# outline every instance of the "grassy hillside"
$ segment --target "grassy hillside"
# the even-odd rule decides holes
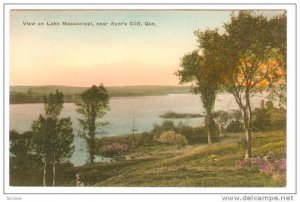
[[[79,87],[57,86],[10,86],[10,104],[19,103],[39,103],[43,102],[43,96],[55,91],[57,89],[64,93],[65,98],[65,102],[75,102],[79,99],[79,95],[87,88],[85,87]],[[152,96],[172,94],[181,94],[190,93],[190,87],[186,86],[121,86],[119,87],[107,87],[110,96],[113,97],[141,96]]]
[[[69,168],[60,178],[61,186],[75,186],[74,181],[76,173],[80,173],[84,180],[86,186],[127,186],[131,187],[142,186],[152,186],[157,187],[161,186],[182,187],[280,187],[285,186],[285,179],[277,180],[255,169],[242,169],[237,166],[237,161],[244,158],[244,153],[241,148],[237,147],[236,142],[233,138],[227,138],[220,143],[209,146],[205,145],[191,145],[180,148],[176,146],[167,145],[145,146],[139,148],[136,152],[140,158],[133,160],[125,160],[113,163],[89,165]],[[254,134],[254,139],[253,150],[254,156],[264,156],[270,152],[280,150],[285,153],[286,147],[285,131],[276,131],[274,132],[262,132]],[[236,134],[235,136],[244,135],[242,134]]]

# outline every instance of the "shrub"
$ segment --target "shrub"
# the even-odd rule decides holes
[[[213,114],[214,120],[215,118],[216,124],[219,126],[220,134],[224,135],[222,134],[227,131],[225,129],[227,125],[230,120],[230,114],[228,112],[220,110],[221,111],[214,112]]]
[[[267,102],[266,104],[266,108],[257,108],[253,110],[253,120],[252,125],[254,128],[262,131],[276,129],[285,129],[286,125],[286,110],[282,108],[277,108],[273,106],[272,102]]]
[[[230,109],[229,116],[231,120],[237,120],[241,121],[243,116],[241,111],[239,110],[232,109],[231,111]]]
[[[193,127],[180,123],[176,125],[171,121],[165,121],[160,125],[156,124],[155,126],[154,124],[152,131],[147,134],[148,138],[152,137],[152,140],[155,140],[156,144],[158,142],[157,139],[164,133],[168,131],[173,131],[176,133],[180,134],[185,137],[188,141],[189,144],[207,144],[207,129],[203,126],[197,127]],[[213,141],[217,141],[219,136],[215,136],[211,138]]]
[[[267,109],[264,108],[262,109],[257,108],[253,110],[253,116],[252,127],[253,125],[254,129],[263,130],[263,131],[268,129],[271,128],[271,124],[270,113],[267,112]]]
[[[128,150],[128,144],[113,143],[108,145],[103,145],[100,149],[100,154],[102,154],[104,156],[111,157],[123,154],[127,152]]]
[[[230,112],[222,111],[223,110],[215,112],[214,113],[214,118],[216,122],[216,127],[219,126],[218,129],[222,131],[218,131],[222,133],[230,132],[234,133],[236,132],[240,132],[244,131],[244,129],[242,121],[242,113],[238,110],[230,110]]]
[[[182,135],[174,132],[175,131],[169,131],[162,133],[156,140],[161,143],[168,144],[174,144],[183,146],[188,144],[188,140]]]
[[[243,132],[244,130],[244,126],[242,122],[238,120],[233,120],[227,125],[226,130],[228,132],[234,133],[239,132]]]
[[[160,125],[156,124],[154,125],[152,131],[150,132],[154,135],[154,139],[158,138],[163,132],[170,131],[172,130],[175,131],[176,127],[172,121],[165,121]]]
[[[153,139],[153,135],[154,136],[151,132],[144,132],[141,134],[139,134],[135,136],[136,138],[137,145],[136,143],[136,145],[137,147],[141,145],[154,145],[158,143]]]
[[[175,132],[181,134],[187,139],[189,144],[198,144],[203,143],[207,144],[207,132],[206,128],[202,126],[203,127],[192,127],[185,125],[181,123],[179,123],[175,130]]]

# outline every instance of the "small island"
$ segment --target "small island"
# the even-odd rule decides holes
[[[203,115],[195,113],[179,113],[171,111],[166,112],[165,114],[158,116],[161,118],[168,118],[172,119],[183,118],[196,118],[205,117],[205,115]]]

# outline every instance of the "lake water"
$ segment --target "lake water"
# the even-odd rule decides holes
[[[135,120],[134,127],[138,132],[142,132],[151,130],[154,124],[159,124],[166,120],[158,116],[170,111],[181,113],[198,113],[203,114],[204,110],[202,106],[200,96],[189,94],[171,94],[166,96],[127,97],[113,98],[110,99],[110,110],[100,121],[108,121],[110,124],[97,131],[97,137],[127,134],[132,133],[133,123],[133,119]],[[30,130],[32,122],[38,118],[39,114],[43,114],[43,104],[10,104],[10,130],[15,130],[21,133]],[[76,136],[74,142],[75,150],[71,159],[71,163],[75,165],[81,165],[85,163],[87,158],[86,145],[83,139]],[[231,109],[239,109],[232,95],[225,93],[219,93],[216,99],[215,110],[222,110],[227,111]],[[78,134],[80,127],[77,120],[80,116],[76,111],[76,106],[72,103],[65,103],[62,112],[61,117],[66,117],[70,116],[72,121],[75,134]],[[195,118],[191,119],[173,119],[174,123],[182,122],[191,126],[198,126],[204,123],[204,118]],[[252,98],[252,107],[259,107],[262,99],[266,99],[262,96],[259,96]],[[103,159],[103,161],[109,161],[109,159]],[[100,161],[101,159],[95,159]]]

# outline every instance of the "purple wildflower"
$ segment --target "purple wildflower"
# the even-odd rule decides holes
[[[278,170],[279,174],[282,174],[280,175],[284,174],[285,170],[286,172],[286,159],[282,159],[278,161]]]
[[[251,169],[255,168],[262,172],[263,173],[270,176],[279,176],[279,179],[285,176],[286,168],[286,158],[283,158],[279,160],[276,160],[280,158],[280,155],[279,155],[275,153],[270,153],[270,154],[264,157],[265,158],[260,157],[256,157],[248,159],[241,160],[237,161],[237,165],[241,168],[247,169],[251,168]]]

